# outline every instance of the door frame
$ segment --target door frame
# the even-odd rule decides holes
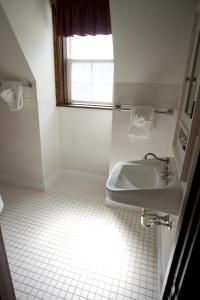
[[[200,294],[200,290],[197,281],[197,275],[199,270],[200,258],[200,138],[198,134],[194,148],[193,153],[191,153],[192,157],[186,182],[186,186],[183,198],[183,201],[179,219],[175,243],[169,260],[168,267],[165,277],[161,294],[161,300],[173,300],[194,299],[198,299],[197,293]],[[195,298],[192,298],[192,294],[195,294]]]

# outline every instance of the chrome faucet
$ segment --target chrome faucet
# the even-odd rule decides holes
[[[154,153],[149,153],[145,154],[144,158],[145,160],[148,159],[148,156],[152,156],[156,159],[160,161],[166,162],[168,165],[169,161],[169,158],[161,158],[157,157]]]
[[[172,228],[172,222],[170,219],[169,213],[168,215],[166,215],[162,216],[155,213],[153,210],[142,208],[141,221],[141,225],[144,227],[151,227],[155,225],[159,225],[166,226],[170,231]]]
[[[170,173],[168,169],[168,165],[170,161],[170,159],[168,158],[161,158],[157,157],[154,153],[147,153],[144,157],[145,160],[147,160],[149,155],[150,156],[151,156],[158,160],[163,162],[165,163],[163,168],[162,171],[161,179],[163,180],[163,185],[165,185],[163,186],[168,185],[168,178],[171,173],[172,175],[171,171]]]

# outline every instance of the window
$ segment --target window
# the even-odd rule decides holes
[[[83,37],[79,36],[69,37],[65,39],[67,46],[67,77],[68,95],[69,103],[74,104],[104,105],[112,105],[113,89],[113,75],[114,71],[113,54],[112,35],[97,35],[95,36],[85,36]]]
[[[78,0],[74,1],[70,0],[50,0],[52,11],[54,47],[55,69],[56,102],[58,106],[75,105],[90,107],[111,108],[113,95],[113,79],[114,67],[113,56],[112,33],[110,14],[110,9],[109,0]]]

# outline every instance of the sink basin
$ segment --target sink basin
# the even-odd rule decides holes
[[[4,205],[3,202],[3,200],[2,199],[0,194],[0,214],[2,210]]]
[[[181,197],[182,193],[181,184],[178,178],[175,161],[172,157],[168,165],[169,176],[168,177],[168,183],[164,185],[164,183],[161,177],[163,168],[165,163],[154,159],[143,160],[130,162],[121,162],[115,165],[108,179],[106,186],[107,204],[111,204],[113,202],[145,208],[176,215],[178,214],[181,202]]]

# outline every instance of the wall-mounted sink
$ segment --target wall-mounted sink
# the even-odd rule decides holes
[[[164,162],[153,159],[144,160],[129,162],[121,162],[115,165],[110,175],[106,185],[107,191],[107,204],[114,202],[130,205],[138,207],[151,209],[176,215],[178,214],[181,202],[181,197],[182,191],[180,182],[178,178],[175,161],[173,158],[170,158],[168,165],[168,174],[167,182],[163,180],[163,169],[165,166]]]

